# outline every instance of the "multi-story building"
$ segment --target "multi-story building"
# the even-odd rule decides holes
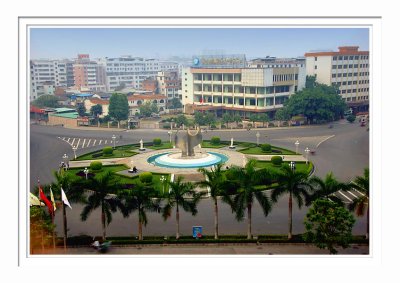
[[[67,87],[67,67],[68,60],[54,60],[43,59],[39,60],[30,60],[30,99],[32,100],[36,99],[40,96],[46,94],[53,94],[56,87]]]
[[[213,111],[219,116],[226,112],[239,115],[244,118],[248,117],[253,113],[264,113],[268,112],[272,116],[276,110],[282,107],[284,102],[296,91],[300,90],[305,87],[306,72],[304,59],[281,59],[271,58],[254,60],[247,63],[244,55],[227,55],[223,56],[206,56],[194,58],[194,65],[183,70],[182,79],[182,99],[185,113],[193,113],[194,110],[205,111]]]
[[[307,69],[307,75],[316,76],[316,81],[323,84],[332,85],[336,85],[339,89],[339,93],[349,106],[363,111],[368,109],[369,99],[369,51],[359,51],[359,46],[345,46],[339,47],[339,51],[315,52],[305,53]]]
[[[122,85],[132,87],[139,90],[143,81],[149,78],[155,80],[159,71],[178,69],[178,63],[161,61],[154,59],[146,59],[138,57],[126,56],[115,58],[106,58],[107,91],[111,91]]]
[[[133,94],[135,95],[128,96],[129,114],[129,116],[133,116],[137,113],[140,113],[139,107],[144,104],[147,103],[152,103],[156,105],[157,105],[158,109],[159,112],[165,111],[166,105],[166,97],[162,95],[158,95],[152,94],[153,95]]]
[[[88,54],[78,54],[78,58],[73,65],[74,83],[74,87],[79,90],[102,91],[106,91],[106,77],[105,68],[101,61],[94,61],[90,60]]]
[[[158,72],[157,76],[158,90],[157,88],[158,93],[163,95],[167,97],[167,103],[174,98],[178,98],[181,102],[182,100],[182,82],[179,76],[179,75],[178,71],[161,71],[163,72]]]

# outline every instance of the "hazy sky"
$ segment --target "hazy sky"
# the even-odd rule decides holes
[[[78,53],[89,53],[91,58],[108,57],[117,57],[123,55],[129,55],[150,58],[167,58],[171,56],[189,57],[209,53],[213,50],[221,51],[225,54],[245,54],[247,58],[271,56],[278,57],[294,57],[303,56],[305,52],[316,50],[332,50],[336,51],[338,46],[356,45],[362,50],[369,50],[368,28],[234,28],[190,28],[32,28],[30,35],[30,45],[31,59],[48,58],[54,59],[69,58],[75,58]]]

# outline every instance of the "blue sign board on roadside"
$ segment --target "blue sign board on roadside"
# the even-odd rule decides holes
[[[192,226],[193,238],[201,238],[202,236],[202,226]]]

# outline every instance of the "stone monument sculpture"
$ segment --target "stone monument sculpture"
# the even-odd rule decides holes
[[[200,129],[194,130],[196,131],[192,133],[188,128],[186,131],[180,131],[178,130],[175,134],[174,142],[175,146],[175,147],[180,149],[182,153],[182,157],[191,157],[195,156],[194,147],[198,146],[202,141],[202,134]]]

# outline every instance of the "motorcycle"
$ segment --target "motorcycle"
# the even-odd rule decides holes
[[[97,241],[95,241],[90,245],[94,248],[101,253],[106,253],[111,245],[112,241],[103,242],[102,244],[98,243],[100,242],[96,240]]]

